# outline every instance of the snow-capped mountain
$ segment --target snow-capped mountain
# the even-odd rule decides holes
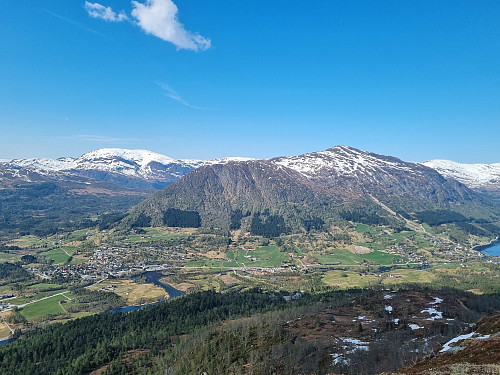
[[[318,217],[326,221],[339,210],[358,206],[366,207],[373,206],[393,215],[397,212],[410,213],[433,209],[459,209],[482,203],[481,198],[467,187],[452,179],[446,179],[433,169],[417,163],[406,162],[394,157],[381,155],[345,146],[337,146],[326,150],[295,156],[202,166],[185,176],[177,182],[156,193],[138,206],[134,214],[149,216],[154,224],[160,225],[168,208],[198,212],[203,225],[228,228],[233,212],[277,212],[296,226],[304,219]]]
[[[282,157],[271,159],[274,163],[294,170],[311,179],[326,178],[331,178],[335,175],[353,176],[364,176],[365,178],[372,179],[375,173],[380,170],[389,171],[413,171],[416,173],[421,173],[420,169],[414,165],[393,157],[379,155],[346,146],[336,146],[324,151],[315,152],[297,156]]]
[[[488,164],[464,164],[446,160],[432,160],[421,163],[424,165],[434,169],[447,178],[454,178],[470,188],[480,191],[492,193],[496,195],[500,193],[500,163]]]
[[[116,183],[123,186],[138,188],[161,188],[177,180],[182,176],[200,166],[247,160],[249,158],[231,157],[212,160],[176,159],[160,154],[146,150],[132,150],[116,148],[105,148],[89,152],[77,158],[68,157],[55,159],[42,158],[16,159],[0,164],[0,175],[16,177],[26,182],[35,181],[40,181],[44,178],[59,180],[79,178],[85,178]]]

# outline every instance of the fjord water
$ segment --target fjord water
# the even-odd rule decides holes
[[[484,253],[491,256],[500,256],[500,242],[497,242],[481,250]]]

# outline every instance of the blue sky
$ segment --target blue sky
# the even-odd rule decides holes
[[[309,1],[281,0],[258,1],[182,0],[93,1],[41,0],[35,2],[4,0],[0,22],[0,159],[19,157],[45,157],[76,156],[101,147],[144,148],[178,158],[212,158],[226,156],[270,157],[305,153],[343,144],[412,161],[440,158],[466,162],[500,162],[500,2],[496,0],[446,1],[327,0]]]

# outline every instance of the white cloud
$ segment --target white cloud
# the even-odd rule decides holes
[[[132,15],[136,20],[138,25],[148,34],[151,34],[163,40],[173,43],[178,49],[201,50],[205,50],[211,47],[211,41],[199,34],[190,32],[184,29],[184,26],[177,20],[178,7],[170,0],[147,0],[144,4],[137,1],[132,1],[133,8]]]
[[[85,3],[85,8],[90,16],[94,18],[100,18],[112,22],[119,22],[129,19],[123,10],[119,13],[114,12],[110,6],[106,7],[98,3],[91,3],[87,1]]]

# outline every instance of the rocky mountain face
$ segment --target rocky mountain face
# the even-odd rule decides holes
[[[5,186],[9,183],[44,182],[67,182],[89,184],[101,186],[105,182],[123,188],[142,189],[160,189],[177,180],[197,167],[236,160],[248,160],[243,158],[228,158],[205,161],[204,160],[176,159],[146,150],[132,150],[113,148],[106,148],[89,152],[78,158],[69,158],[49,159],[45,158],[23,159],[16,159],[0,163],[0,184]]]
[[[292,228],[296,228],[301,221],[317,218],[327,220],[340,212],[357,207],[371,207],[382,211],[390,216],[397,217],[400,211],[404,214],[437,208],[471,212],[476,205],[484,205],[482,198],[462,184],[452,179],[446,179],[436,171],[421,164],[405,162],[395,157],[380,155],[345,146],[337,146],[326,150],[297,156],[259,160],[234,162],[200,167],[137,206],[128,219],[131,223],[141,215],[150,217],[154,225],[162,225],[167,209],[174,208],[178,210],[198,212],[203,226],[228,227],[235,212],[241,212],[249,215],[262,212],[283,217]]]
[[[489,194],[495,196],[500,197],[500,163],[488,164],[464,164],[446,160],[430,160],[421,164],[434,169],[447,178],[452,178],[459,181],[473,190]]]

